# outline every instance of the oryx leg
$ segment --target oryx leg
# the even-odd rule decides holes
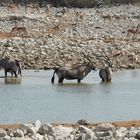
[[[76,81],[79,83],[82,81],[79,79]]]
[[[13,77],[13,72],[11,72],[11,77]]]
[[[15,71],[13,71],[13,72],[15,76],[16,78],[17,76],[17,75]]]
[[[7,70],[5,68],[4,72],[5,70],[5,77],[7,77]]]
[[[103,82],[107,81],[103,78],[102,77],[102,82]]]
[[[58,83],[63,83],[64,78],[59,78]]]
[[[108,81],[106,82],[111,82],[111,78],[106,80]]]

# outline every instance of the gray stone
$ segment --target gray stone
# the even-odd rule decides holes
[[[95,129],[96,129],[97,132],[104,131],[110,131],[108,130],[114,131],[115,129],[115,128],[112,124],[108,123],[103,123],[98,125],[97,125]]]
[[[128,139],[131,140],[139,140],[137,139],[133,137],[132,137]]]
[[[54,127],[54,134],[53,134],[56,140],[62,139],[66,139],[66,140],[71,138],[70,134],[71,136],[71,133],[75,130],[71,127],[65,127],[61,125]]]
[[[47,134],[48,135],[53,135],[54,131],[52,125],[48,124],[45,124],[41,126],[38,131],[39,134],[43,135]]]
[[[120,131],[116,130],[115,135],[114,133],[114,137],[117,139],[121,139],[124,138],[125,134]]]
[[[79,119],[77,123],[80,125],[88,125],[89,124],[88,121],[87,121],[83,119],[80,120]]]
[[[140,130],[135,136],[136,139],[140,140]]]
[[[111,131],[106,131],[103,133],[103,137],[113,137],[113,132]]]
[[[32,138],[28,137],[24,138],[26,137],[18,138],[20,137],[13,137],[9,140],[34,140]]]
[[[19,129],[17,129],[13,131],[14,138],[15,137],[23,137],[24,135],[23,131]]]
[[[37,132],[41,126],[41,122],[38,120],[37,120],[34,125],[35,125]]]
[[[78,126],[80,127],[76,130],[75,130],[73,134],[74,134],[74,139],[77,140],[83,139],[82,140],[88,139],[86,140],[90,139],[89,140],[91,139],[96,140],[97,138],[95,135],[95,133],[93,131],[86,127],[81,125],[82,126]]]
[[[0,129],[0,138],[7,136],[6,135],[6,131],[2,129]]]
[[[10,140],[12,138],[10,136],[6,136],[1,139],[3,140]]]
[[[25,123],[27,124],[22,124],[20,129],[24,132],[24,135],[28,134],[32,135],[36,133],[37,132],[36,127],[32,124],[31,124]]]

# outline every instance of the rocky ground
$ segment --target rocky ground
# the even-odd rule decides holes
[[[80,120],[75,124],[49,124],[50,123],[42,124],[39,120],[34,123],[28,123],[20,125],[0,125],[0,139],[3,140],[139,140],[140,138],[140,121],[125,122],[111,123],[105,123],[91,124],[84,120]]]
[[[58,65],[63,65],[67,63],[87,62],[88,61],[83,54],[86,54],[95,64],[99,69],[104,61],[106,64],[109,60],[113,62],[113,69],[129,69],[140,68],[140,33],[138,30],[137,35],[127,31],[128,29],[139,30],[140,27],[136,28],[140,22],[140,6],[136,5],[122,5],[120,6],[105,7],[97,9],[90,8],[92,9],[64,8],[56,8],[48,6],[48,8],[43,8],[39,11],[36,9],[27,9],[25,14],[25,7],[15,7],[11,9],[7,7],[0,7],[0,51],[1,55],[10,56],[20,60],[22,64],[22,68],[27,69],[49,69],[57,66]],[[27,30],[28,35],[23,31],[16,31],[10,36],[11,31],[14,26],[18,27],[22,27],[24,26]]]
[[[102,63],[106,63],[109,61],[113,61],[113,70],[122,69],[129,69],[140,68],[140,33],[138,30],[137,35],[127,31],[132,28],[135,32],[140,21],[140,7],[137,5],[123,5],[115,7],[105,7],[98,9],[79,9],[77,8],[73,9],[48,7],[48,9],[42,8],[39,12],[35,9],[28,9],[26,14],[24,7],[16,8],[8,10],[8,7],[0,7],[0,55],[8,56],[20,60],[24,69],[48,69],[68,63],[86,62],[88,61],[83,54],[89,57],[99,69],[102,65]],[[78,124],[70,125],[42,124],[39,120],[34,123],[11,126],[0,126],[0,140],[51,140],[123,140],[140,140],[140,122],[126,123],[112,123],[93,124],[91,125],[84,121],[79,121]],[[14,35],[10,36],[11,31],[14,26],[21,27],[26,27],[28,35],[23,31],[16,31]]]

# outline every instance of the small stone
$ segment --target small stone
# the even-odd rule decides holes
[[[114,137],[117,139],[122,139],[124,136],[125,135],[121,132],[117,130],[115,133]]]
[[[79,120],[77,123],[80,125],[88,125],[89,124],[88,121],[87,121],[83,119]]]
[[[27,124],[29,123],[21,125],[21,128],[19,129],[24,130],[22,131],[26,134],[28,134],[32,135],[36,133],[36,129],[34,125],[32,124]]]
[[[136,139],[140,140],[140,132],[138,132],[135,136]]]
[[[11,140],[11,137],[10,136],[6,136],[1,139],[3,140]]]
[[[52,135],[53,133],[53,129],[52,125],[48,124],[45,124],[41,126],[38,131],[39,134],[43,135],[47,134],[48,135]]]
[[[17,129],[13,132],[15,138],[16,137],[23,137],[24,135],[23,131],[19,129]]]
[[[0,138],[7,136],[6,135],[6,131],[4,129],[0,129]]]

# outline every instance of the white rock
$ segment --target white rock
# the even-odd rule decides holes
[[[36,127],[32,124],[26,123],[27,124],[22,124],[21,126],[21,130],[25,131],[23,132],[31,135],[34,135],[37,131]]]
[[[52,135],[54,135],[56,139],[68,139],[68,138],[71,134],[73,130],[73,128],[71,127],[65,127],[61,125],[60,125],[54,128],[54,134]]]
[[[45,140],[43,138],[45,137],[43,136],[38,133],[37,133],[33,135],[32,138],[34,140]]]
[[[118,139],[122,139],[125,135],[121,132],[117,130],[115,133],[115,138]]]
[[[37,132],[41,126],[41,122],[38,120],[37,120],[34,125],[35,125]]]

